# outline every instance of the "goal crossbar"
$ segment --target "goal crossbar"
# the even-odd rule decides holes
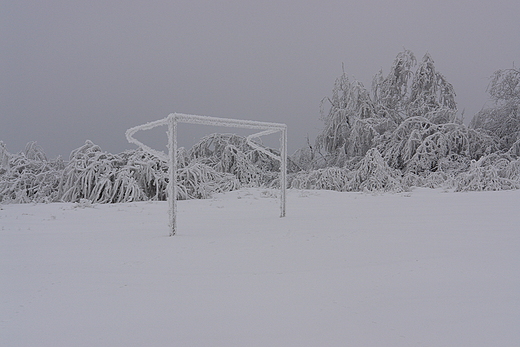
[[[169,218],[170,236],[174,236],[176,232],[177,202],[177,123],[182,123],[206,125],[264,130],[245,137],[247,143],[253,148],[275,159],[280,161],[280,217],[285,217],[286,191],[287,153],[287,127],[285,124],[277,123],[243,120],[176,113],[172,113],[163,119],[151,122],[131,128],[126,131],[126,137],[129,142],[138,146],[148,153],[168,163],[168,175],[169,179],[168,188]],[[161,151],[157,151],[137,140],[133,136],[137,131],[146,130],[165,125],[168,125],[168,155]],[[279,156],[254,142],[253,139],[272,134],[281,132],[281,147]]]

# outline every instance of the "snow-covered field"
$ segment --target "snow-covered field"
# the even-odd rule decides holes
[[[168,238],[167,202],[147,202],[89,206],[74,204],[2,205],[0,212],[0,346],[469,346],[520,346],[520,191],[453,193],[440,190],[417,189],[410,193],[377,195],[323,191],[288,191],[287,217],[280,219],[275,190],[244,189],[205,200],[179,201],[178,234]]]

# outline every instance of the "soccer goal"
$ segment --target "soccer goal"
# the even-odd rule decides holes
[[[131,128],[126,131],[126,137],[129,142],[135,144],[150,154],[168,163],[168,171],[169,179],[168,188],[169,217],[170,237],[176,234],[177,201],[177,123],[183,123],[252,129],[263,130],[246,137],[247,143],[255,149],[275,159],[280,161],[280,217],[285,217],[286,191],[287,153],[287,127],[285,124],[214,117],[195,115],[190,115],[177,113],[173,113],[162,119]],[[168,154],[155,150],[135,139],[133,136],[137,131],[146,130],[165,125],[168,125]],[[263,136],[276,133],[281,132],[281,141],[280,156],[276,155],[253,141],[253,139]]]

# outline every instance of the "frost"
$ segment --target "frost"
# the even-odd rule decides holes
[[[24,151],[14,155],[7,153],[6,146],[0,143],[0,159],[1,163],[0,172],[0,202],[26,203],[29,202],[52,202],[59,201],[59,186],[60,178],[64,165],[60,157],[54,160],[48,161],[41,147],[34,142],[29,142]]]
[[[0,203],[55,202],[59,201],[105,203],[151,200],[166,200],[171,179],[169,155],[154,150],[134,139],[132,135],[137,131],[170,124],[171,117],[180,122],[249,128],[263,130],[247,137],[230,134],[212,134],[203,138],[190,149],[179,148],[172,137],[169,141],[170,155],[175,152],[176,199],[209,198],[213,193],[230,191],[242,187],[282,187],[285,182],[284,174],[288,173],[287,182],[290,187],[300,189],[324,189],[342,191],[407,191],[415,187],[441,188],[460,191],[520,189],[520,71],[516,68],[499,70],[492,75],[488,90],[494,105],[480,111],[466,127],[457,114],[454,88],[435,67],[431,56],[427,53],[419,63],[411,51],[405,50],[397,55],[387,75],[380,71],[374,77],[370,89],[343,73],[335,82],[331,96],[322,100],[321,115],[324,125],[314,144],[307,138],[307,145],[288,158],[286,168],[279,163],[286,155],[284,141],[280,149],[267,148],[258,140],[260,136],[287,129],[283,124],[177,114],[127,130],[127,138],[140,148],[117,154],[108,153],[90,141],[72,152],[67,162],[60,158],[49,160],[41,147],[34,142],[28,143],[24,151],[14,154],[8,152],[5,144],[0,141]]]
[[[512,68],[513,69],[499,70],[493,74],[488,90],[494,103],[493,107],[483,109],[474,117],[470,125],[471,127],[485,132],[498,138],[502,150],[506,151],[514,147],[515,154],[519,155],[518,144],[520,140],[520,69]]]
[[[280,162],[274,159],[263,151],[260,151],[250,146],[245,138],[234,134],[212,134],[201,139],[188,153],[189,157],[199,161],[209,166],[218,172],[233,174],[243,185],[262,186],[269,186],[272,182],[278,178],[280,169]],[[278,151],[269,149],[274,155],[279,155]]]
[[[405,50],[396,57],[389,73],[385,78],[381,70],[373,79],[371,90],[366,89],[361,82],[349,79],[345,72],[336,80],[331,97],[323,99],[321,113],[324,127],[314,146],[308,141],[307,146],[298,150],[293,157],[293,163],[301,170],[290,175],[291,186],[297,188],[332,189],[342,191],[376,190],[381,191],[404,191],[416,186],[433,188],[442,187],[460,190],[484,190],[517,189],[519,182],[516,163],[520,154],[520,121],[518,117],[520,108],[520,74],[517,69],[499,70],[494,74],[489,90],[496,108],[484,110],[476,116],[470,127],[466,126],[457,115],[454,89],[445,76],[436,70],[432,57],[426,53],[415,71],[416,59],[412,52]],[[328,102],[329,108],[324,107]]]
[[[177,198],[180,199],[207,198],[211,197],[213,193],[219,193],[238,189],[240,186],[240,182],[234,175],[220,172],[217,171],[207,165],[195,161],[178,170],[177,175],[178,183]]]
[[[468,171],[462,173],[456,177],[455,184],[457,191],[463,191],[474,190],[479,191],[520,189],[520,159],[515,159],[507,155],[492,154],[481,158],[477,161],[472,162]]]
[[[82,199],[87,199],[94,202],[109,203],[145,200],[146,196],[136,179],[136,171],[130,166],[126,165],[125,159],[118,155],[114,155],[103,151],[96,145],[90,141],[86,141],[85,145],[75,150],[71,154],[70,159],[64,171],[60,187],[62,192],[61,199],[64,201],[78,201]]]

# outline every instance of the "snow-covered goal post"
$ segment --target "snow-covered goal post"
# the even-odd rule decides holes
[[[129,142],[135,144],[150,154],[168,163],[168,175],[169,179],[168,188],[169,217],[170,237],[176,234],[177,201],[177,123],[183,123],[217,126],[263,130],[246,137],[247,143],[255,149],[281,162],[280,169],[280,218],[285,216],[286,195],[287,151],[287,128],[286,124],[244,120],[195,115],[190,115],[177,113],[173,113],[162,119],[131,128],[126,131],[126,137]],[[155,150],[135,139],[133,136],[137,131],[144,130],[148,130],[163,125],[168,125],[168,154]],[[253,141],[253,139],[263,136],[273,134],[278,132],[282,133],[280,139],[281,145],[279,156],[267,150]]]

